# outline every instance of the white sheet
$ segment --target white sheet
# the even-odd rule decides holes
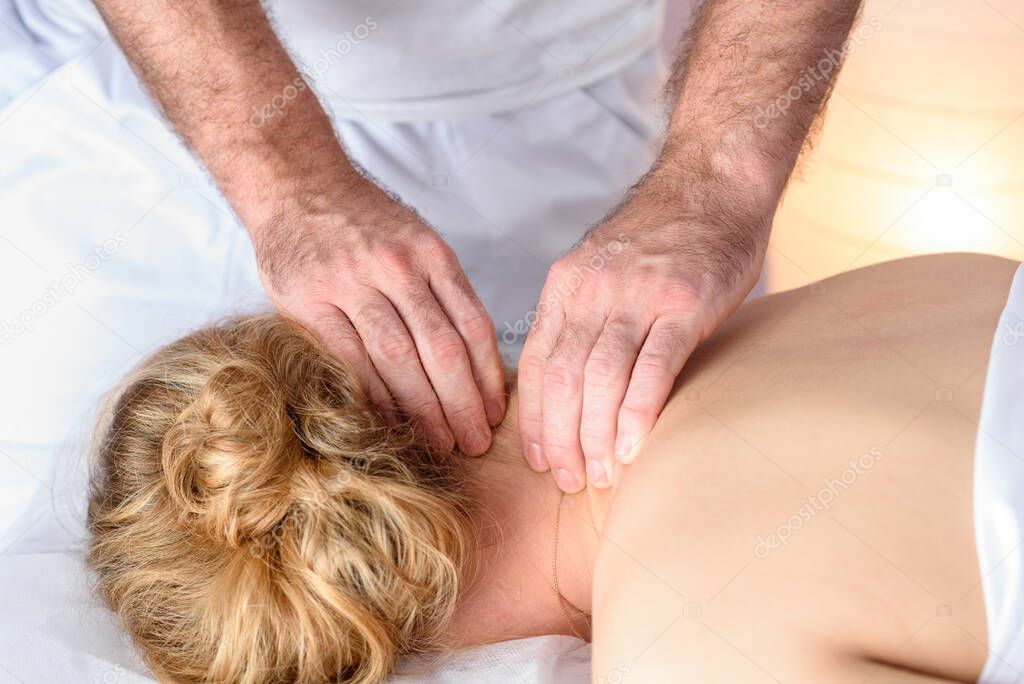
[[[81,556],[85,486],[84,447],[99,397],[144,353],[194,327],[225,314],[267,306],[255,273],[248,239],[192,159],[154,113],[120,54],[90,13],[73,2],[46,1],[46,13],[24,0],[0,0],[0,274],[0,373],[5,385],[0,401],[0,682],[152,682],[110,615],[92,596]],[[588,682],[589,647],[574,639],[546,636],[457,653],[437,669],[395,679],[401,682]]]
[[[1024,264],[1016,273],[993,340],[979,425],[974,468],[974,506],[978,556],[986,607],[989,656],[979,681],[983,684],[1005,684],[1024,681],[1024,496],[1024,400],[1020,394],[1024,383]]]

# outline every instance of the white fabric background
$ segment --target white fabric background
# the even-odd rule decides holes
[[[320,88],[338,93],[379,121],[458,118],[490,112],[517,109],[531,102],[542,87],[550,97],[615,73],[650,49],[660,37],[665,0],[353,0],[334,2],[319,0],[270,0],[268,4],[279,33],[287,39],[297,61]],[[568,69],[572,78],[558,77]]]

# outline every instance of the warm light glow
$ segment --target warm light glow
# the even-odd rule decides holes
[[[772,291],[798,286],[841,271],[907,255],[943,251],[980,251],[1024,260],[1024,4],[1016,0],[868,0],[859,24],[875,21],[881,28],[856,45],[836,86],[820,138],[804,160],[776,218],[769,258],[769,286]]]

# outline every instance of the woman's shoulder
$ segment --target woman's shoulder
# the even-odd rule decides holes
[[[955,603],[978,578],[973,559],[970,480],[976,416],[990,344],[1016,263],[982,255],[935,255],[870,266],[807,287],[751,302],[688,363],[669,404],[635,461],[618,479],[603,530],[605,540],[595,571],[595,674],[614,668],[626,655],[642,679],[674,667],[698,680],[771,681],[773,677],[818,680],[828,657],[858,680],[870,675],[869,658],[857,659],[840,652],[843,643],[881,660],[908,637],[900,630],[921,614],[934,616],[936,603]],[[894,665],[913,667],[924,661],[956,675],[978,664],[962,631],[956,629],[920,638],[919,648]],[[922,594],[908,574],[942,599]]]
[[[992,301],[1004,302],[1009,283],[1020,262],[997,256],[978,253],[940,253],[907,257],[849,270],[821,282],[827,292],[830,284],[834,290],[865,289],[867,294],[881,290],[894,292],[904,296],[925,299],[943,296],[958,299],[983,294],[989,295]]]
[[[930,354],[937,364],[962,352],[952,344],[936,342],[936,334],[955,332],[959,342],[973,348],[987,348],[1019,262],[985,254],[953,253],[910,257],[857,268],[798,288],[747,301],[713,337],[703,343],[689,361],[675,390],[679,394],[707,383],[738,363],[765,365],[787,364],[793,372],[819,365],[848,365],[876,353],[879,344],[892,349],[907,345],[920,348],[912,352]],[[753,349],[759,352],[759,359],[750,358]]]

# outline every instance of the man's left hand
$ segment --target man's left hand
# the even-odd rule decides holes
[[[652,429],[683,366],[697,344],[711,334],[739,304],[758,280],[772,216],[753,214],[742,218],[708,195],[692,194],[699,202],[683,202],[678,199],[684,191],[677,180],[656,172],[636,187],[624,204],[588,234],[582,243],[552,266],[519,365],[519,424],[525,457],[536,471],[551,469],[561,490],[571,493],[581,490],[588,480],[597,487],[610,486],[614,462],[631,463],[640,440]],[[709,215],[708,208],[721,204],[723,211]]]

